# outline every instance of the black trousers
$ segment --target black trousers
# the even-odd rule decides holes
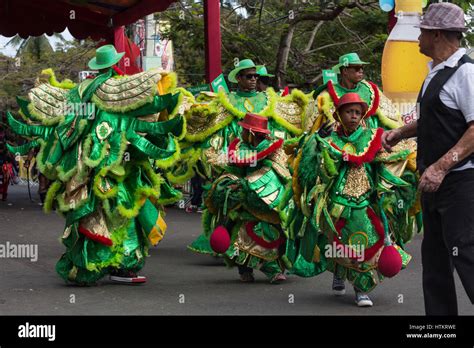
[[[203,184],[203,180],[200,176],[196,174],[191,180],[192,191],[191,204],[195,206],[201,206],[202,204],[202,198],[203,190],[202,186]]]
[[[423,287],[426,315],[458,315],[456,291],[453,274],[455,268],[459,275],[465,290],[470,300],[474,305],[474,168],[462,171],[452,172],[446,176],[437,192],[422,194],[422,205],[424,229],[424,236],[422,244]]]

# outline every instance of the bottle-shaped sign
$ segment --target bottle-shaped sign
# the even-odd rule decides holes
[[[418,39],[421,29],[414,27],[420,23],[420,16],[422,12],[422,0],[395,0],[395,10],[397,18],[397,22],[390,34],[385,44],[382,59],[382,85],[384,93],[390,99],[399,107],[400,111],[406,122],[412,121],[415,116],[413,113],[415,109],[417,97],[422,84],[428,72],[427,64],[430,59],[419,52]]]

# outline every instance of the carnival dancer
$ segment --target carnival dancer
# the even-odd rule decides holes
[[[339,83],[334,83],[329,81],[315,89],[314,93],[314,97],[317,101],[318,113],[314,119],[307,118],[303,126],[304,130],[312,133],[318,130],[322,124],[327,121],[334,122],[333,115],[338,101],[345,93],[357,93],[363,101],[368,104],[368,118],[363,122],[367,122],[367,126],[371,128],[381,127],[385,129],[391,129],[400,127],[404,124],[399,111],[395,105],[385,96],[375,83],[364,79],[364,65],[370,64],[361,60],[357,53],[348,53],[339,57],[339,63],[333,67],[333,71],[339,74]]]
[[[53,182],[48,191],[44,207],[45,211],[55,209],[65,216],[66,224],[62,240],[66,250],[56,266],[56,270],[63,279],[78,285],[91,285],[109,273],[111,280],[124,283],[143,283],[147,278],[136,273],[144,266],[149,246],[155,245],[163,238],[166,228],[161,207],[162,199],[171,192],[160,175],[153,170],[153,165],[164,169],[173,164],[179,156],[178,139],[184,135],[184,119],[178,116],[170,117],[176,110],[178,94],[157,95],[167,77],[162,71],[152,70],[130,76],[117,76],[113,67],[122,57],[124,53],[117,53],[112,44],[97,48],[96,55],[89,63],[89,68],[100,71],[98,76],[76,85],[70,81],[57,82],[51,70],[48,82],[40,82],[28,93],[28,100],[18,99],[22,115],[28,122],[24,123],[7,114],[10,127],[19,135],[34,138],[31,142],[19,147],[9,147],[13,153],[26,154],[32,148],[41,147],[37,158],[39,170]],[[161,122],[162,116],[170,120]]]
[[[264,66],[260,66],[256,71],[258,75],[256,90],[260,92],[266,91],[267,89],[270,85],[270,78],[272,78],[276,75],[270,74],[269,74],[266,67]]]
[[[213,232],[210,238],[211,247],[218,253],[224,253],[229,265],[237,264],[241,281],[254,282],[253,269],[259,269],[267,276],[271,283],[279,282],[286,279],[283,273],[284,267],[280,258],[285,247],[285,237],[280,225],[281,222],[277,208],[285,192],[285,185],[291,178],[286,162],[286,156],[282,148],[283,140],[271,136],[268,127],[268,119],[254,114],[248,113],[239,124],[243,129],[241,136],[233,140],[229,146],[228,153],[228,166],[224,172],[212,185],[210,189],[206,194],[205,203],[210,213],[216,217],[205,227]]]
[[[417,199],[416,190],[417,178],[414,161],[416,145],[413,140],[405,140],[389,154],[382,149],[381,138],[384,129],[363,126],[363,120],[368,121],[368,106],[357,93],[347,93],[339,99],[334,117],[338,124],[334,131],[326,133],[323,128],[306,139],[299,150],[293,176],[293,208],[287,215],[285,223],[289,231],[289,240],[285,260],[293,273],[308,278],[327,270],[333,273],[333,290],[336,295],[345,295],[345,279],[354,286],[357,306],[373,306],[368,294],[385,277],[393,277],[409,263],[411,256],[404,251],[404,246],[411,238],[421,216],[415,216]]]
[[[230,82],[237,84],[237,90],[226,94],[223,90],[214,95],[208,93],[199,98],[200,102],[187,101],[188,108],[185,113],[187,120],[187,132],[182,147],[182,162],[167,176],[171,182],[180,183],[188,181],[196,170],[211,183],[223,172],[223,170],[227,149],[232,141],[241,135],[242,129],[239,123],[248,112],[268,118],[268,129],[273,137],[288,141],[302,134],[301,125],[304,119],[310,118],[317,113],[314,98],[298,90],[294,90],[291,94],[284,97],[279,96],[271,87],[262,92],[256,90],[257,82],[259,75],[256,71],[262,68],[249,59],[244,59],[229,73],[228,78]],[[209,230],[205,230],[188,248],[193,251],[206,254],[215,254],[209,244]],[[203,222],[212,219],[212,215],[204,209],[203,216]]]
[[[8,196],[8,189],[11,182],[14,176],[12,161],[13,162],[12,156],[8,152],[6,147],[2,143],[0,146],[0,176],[1,180],[0,187],[0,193],[2,196],[2,201],[6,201]]]

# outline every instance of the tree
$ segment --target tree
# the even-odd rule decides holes
[[[310,89],[321,82],[321,71],[336,64],[340,55],[353,51],[358,52],[363,59],[371,63],[365,71],[368,78],[380,84],[380,67],[383,48],[388,35],[387,30],[388,14],[380,10],[378,0],[221,0],[222,64],[223,71],[227,73],[232,69],[236,59],[251,58],[260,64],[264,64],[277,75],[276,87],[288,86]],[[171,26],[165,36],[173,40],[175,49],[175,60],[180,83],[186,85],[199,84],[204,82],[204,47],[203,6],[202,2],[191,0],[183,0],[167,11],[157,14],[158,19],[170,21]],[[456,3],[472,11],[469,0],[457,0]],[[467,44],[473,44],[472,31],[467,36]]]

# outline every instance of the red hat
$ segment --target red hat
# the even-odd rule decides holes
[[[362,108],[362,114],[364,118],[367,115],[368,107],[367,103],[363,101],[357,93],[351,92],[343,95],[339,100],[336,106],[337,110],[339,110],[343,105],[352,104],[360,104]]]
[[[255,114],[247,113],[244,118],[243,121],[238,122],[239,125],[246,129],[251,130],[251,131],[260,133],[269,134],[271,130],[268,130],[268,119],[264,117]]]

